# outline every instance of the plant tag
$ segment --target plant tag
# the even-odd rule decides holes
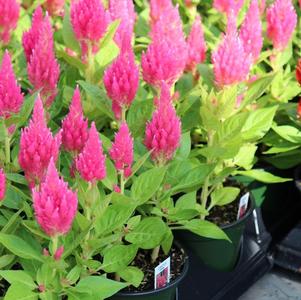
[[[238,220],[244,216],[246,212],[248,207],[249,197],[250,196],[249,192],[247,193],[241,197],[239,204],[239,207],[237,216],[237,220]]]
[[[157,289],[165,287],[170,281],[170,257],[167,258],[167,259],[160,264],[155,268],[155,281],[154,288]]]

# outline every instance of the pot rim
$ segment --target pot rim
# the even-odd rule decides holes
[[[181,274],[174,280],[164,287],[159,289],[154,290],[156,289],[146,291],[134,292],[119,292],[115,295],[120,296],[135,297],[153,295],[172,288],[178,286],[180,282],[184,279],[188,272],[189,266],[189,258],[185,249],[180,244],[177,240],[173,243],[185,252],[185,257],[183,269]]]
[[[249,207],[247,211],[242,218],[239,219],[234,222],[233,222],[229,224],[218,226],[222,229],[225,230],[240,224],[246,221],[253,212],[255,208],[255,200],[253,195],[251,191],[248,191],[250,195],[250,203]]]

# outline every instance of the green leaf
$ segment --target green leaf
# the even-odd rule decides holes
[[[130,176],[126,179],[128,181],[132,176],[136,174],[136,173],[143,165],[147,160],[149,157],[151,153],[150,151],[146,153],[141,157],[139,159],[133,166],[132,168],[132,172]]]
[[[0,269],[2,269],[9,265],[14,261],[15,257],[14,255],[7,254],[5,255],[0,256]]]
[[[225,187],[218,189],[214,190],[211,194],[211,202],[212,206],[215,205],[221,206],[226,205],[232,202],[236,199],[240,192],[240,190],[239,188],[231,187]]]
[[[119,282],[108,279],[102,276],[89,276],[80,280],[79,282],[73,290],[73,291],[82,293],[86,292],[88,294],[87,296],[83,295],[81,296],[80,300],[103,299],[108,298],[112,296],[122,289],[129,285],[126,283]]]
[[[247,176],[255,179],[258,181],[266,183],[278,183],[290,181],[293,179],[291,178],[284,178],[276,176],[272,174],[261,169],[252,169],[254,170],[240,171],[236,171],[236,174],[241,175]]]
[[[65,10],[63,24],[63,29],[62,29],[64,44],[69,48],[79,53],[81,52],[79,43],[78,42],[75,36],[70,20],[70,12],[68,6],[65,6]]]
[[[285,140],[299,145],[301,144],[301,134],[300,130],[292,126],[287,125],[283,125],[281,126],[273,126],[272,129],[281,137]]]
[[[263,137],[271,127],[272,125],[273,119],[277,110],[278,106],[274,106],[266,108],[258,109],[254,111],[250,112],[250,113],[242,129],[242,135],[245,140],[251,141],[255,141]]]
[[[195,191],[185,194],[179,198],[176,202],[176,209],[195,209],[197,201],[196,200],[196,191]]]
[[[27,259],[32,259],[37,260],[43,262],[43,258],[42,255],[33,248],[26,242],[19,237],[17,236],[6,234],[0,233],[0,243],[4,246],[10,251],[17,256]]]
[[[15,182],[20,184],[25,185],[27,186],[28,184],[24,176],[21,175],[16,173],[6,173],[6,178],[13,182]]]
[[[116,169],[114,166],[114,165],[110,159],[106,159],[106,169],[107,173],[106,177],[102,180],[102,182],[106,187],[112,191],[113,191],[113,186],[117,184],[117,174]]]
[[[241,104],[239,108],[239,110],[241,110],[253,102],[254,102],[263,95],[263,94],[271,84],[274,79],[275,75],[275,73],[271,73],[264,76],[256,80],[250,84]]]
[[[116,245],[112,247],[107,249],[104,254],[103,263],[101,267],[101,269],[108,273],[118,272],[127,267],[132,261],[135,257],[138,249],[136,245]]]
[[[82,267],[78,265],[77,265],[73,267],[67,275],[66,279],[67,279],[70,284],[75,284],[78,280],[80,276],[82,271]]]
[[[185,159],[189,156],[191,148],[191,143],[190,132],[185,132],[187,133],[182,134],[181,138],[180,147],[177,152],[175,158]]]
[[[194,233],[203,237],[215,239],[221,239],[230,241],[230,240],[224,231],[219,227],[213,223],[205,220],[200,220],[194,219],[184,224],[184,228]]]
[[[166,233],[167,229],[166,225],[160,218],[156,217],[147,217],[140,222],[138,226],[134,228],[135,229],[125,236],[125,239],[129,242],[138,246],[143,249],[152,249],[160,245]]]
[[[137,202],[137,205],[141,205],[148,201],[159,189],[163,181],[166,172],[166,168],[164,167],[160,167],[158,168],[154,168],[147,171],[141,174],[134,182],[132,186],[131,191],[133,199]]]
[[[15,283],[11,285],[7,291],[6,296],[5,294],[4,300],[38,300],[38,294],[33,292],[25,285],[21,283]]]
[[[161,243],[162,250],[164,251],[165,255],[168,255],[170,252],[174,239],[174,237],[172,231],[168,226],[167,229],[167,230],[163,240]]]
[[[33,280],[31,276],[24,271],[18,270],[0,270],[0,276],[2,277],[11,284],[17,283],[21,283],[22,284],[31,290],[35,289],[37,287]]]
[[[118,271],[118,274],[122,279],[136,287],[138,287],[142,281],[144,277],[144,275],[142,271],[138,268],[133,266],[128,266],[122,270]]]

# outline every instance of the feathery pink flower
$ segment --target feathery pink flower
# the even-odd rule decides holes
[[[297,15],[291,0],[276,0],[267,10],[267,35],[270,40],[272,40],[274,48],[275,48],[281,51],[285,49],[289,42],[296,27],[297,23]]]
[[[8,52],[9,51],[5,51],[3,58],[2,63],[0,70],[0,117],[9,118],[12,113],[18,113],[23,103],[23,95],[20,87],[17,83],[13,69],[10,56]]]
[[[139,69],[135,62],[134,52],[130,49],[130,50],[121,52],[121,53],[109,68],[105,72],[103,82],[104,80],[104,85],[107,92],[108,96],[112,101],[112,109],[115,115],[116,119],[121,119],[121,114],[122,108],[128,109],[135,97],[138,89],[139,83]]]
[[[33,86],[35,91],[41,89],[41,96],[43,100],[47,107],[50,107],[56,96],[57,92],[57,84],[59,79],[60,69],[59,65],[55,57],[53,46],[53,40],[52,42],[53,35],[52,31],[44,30],[41,34],[34,49],[33,50],[29,61],[27,66],[28,76],[30,81]]]
[[[235,15],[239,12],[244,3],[244,0],[214,0],[213,5],[214,8],[219,11],[223,13],[229,14],[232,10],[233,11]]]
[[[161,15],[163,11],[172,9],[173,7],[172,1],[170,0],[150,0],[150,12],[151,22],[155,22],[160,15]]]
[[[102,180],[106,177],[106,173],[105,156],[103,153],[102,144],[94,122],[93,121],[91,127],[89,131],[89,136],[87,141],[84,147],[82,152],[81,152],[76,160],[76,167],[79,172],[81,176],[84,180],[92,183],[98,180]]]
[[[227,32],[225,34],[221,43],[212,55],[213,68],[215,77],[215,81],[218,86],[221,87],[234,84],[239,83],[247,79],[249,72],[251,64],[251,57],[244,49],[243,44],[238,35],[236,27],[236,20],[234,15],[230,14],[229,16]]]
[[[119,171],[125,172],[124,173],[125,177],[129,177],[131,174],[131,168],[133,161],[133,138],[132,138],[128,127],[126,123],[122,123],[119,130],[116,134],[115,136],[115,140],[109,153],[112,159],[115,163],[115,168]]]
[[[64,246],[60,246],[56,251],[54,255],[54,259],[57,261],[59,261],[61,259],[62,255],[64,252]]]
[[[148,150],[152,150],[151,156],[154,161],[159,164],[164,164],[168,161],[171,160],[177,148],[179,147],[181,135],[181,123],[172,104],[171,97],[168,85],[162,83],[160,99],[157,100],[157,110],[153,114],[152,119],[146,126],[145,138],[144,143]]]
[[[32,188],[37,183],[43,181],[48,166],[51,158],[55,161],[57,160],[61,143],[61,131],[54,137],[46,124],[42,100],[38,97],[35,104],[33,114],[28,127],[22,129],[21,133],[19,157],[19,163],[22,169],[24,170],[26,178]]]
[[[66,234],[70,230],[77,211],[78,200],[77,199],[77,194],[68,188],[68,184],[64,180],[60,178],[56,169],[55,164],[53,159],[51,159],[47,170],[45,181],[41,185],[40,189],[35,188],[32,192],[34,210],[37,221],[43,230],[48,236],[53,237]],[[57,258],[62,255],[63,247],[56,255]]]
[[[4,171],[1,167],[0,169],[0,201],[1,201],[5,198],[6,188],[6,179]]]
[[[65,0],[46,0],[43,5],[44,8],[48,11],[51,16],[57,16],[62,15],[64,10]]]
[[[47,14],[44,18],[42,8],[39,6],[35,11],[33,14],[32,21],[32,25],[30,29],[26,32],[25,31],[22,37],[22,43],[24,51],[24,52],[27,62],[29,62],[33,51],[34,50],[43,31],[50,33],[52,29],[51,28],[51,24],[48,16]],[[52,48],[53,46],[53,39],[52,34],[48,34],[47,36],[49,40],[47,41],[47,45]]]
[[[112,20],[120,19],[121,21],[118,28],[114,39],[120,48],[122,48],[123,44],[128,42],[130,43],[133,35],[136,18],[136,14],[134,9],[134,5],[132,0],[122,0],[124,1],[116,0],[109,0],[109,8],[110,16]]]
[[[87,140],[88,136],[88,121],[84,119],[80,96],[80,92],[78,87],[76,87],[72,100],[69,110],[69,112],[62,122],[62,143],[65,149],[65,150],[77,153],[81,152]]]
[[[263,45],[262,28],[260,17],[260,13],[258,5],[258,0],[252,0],[250,6],[240,30],[239,36],[242,42],[246,53],[250,54],[254,63],[259,56]]]
[[[110,18],[109,14],[105,10],[103,4],[98,0],[79,0],[77,1],[72,1],[71,6],[71,23],[77,39],[80,42],[82,50],[82,56],[86,56],[88,52],[88,48],[91,47],[92,52],[94,53],[98,52],[100,39],[103,37],[106,31]]]
[[[189,71],[193,71],[196,67],[196,65],[205,61],[206,57],[206,46],[200,16],[197,16],[192,27],[189,35],[187,39],[188,57],[186,64],[186,70]]]
[[[12,31],[17,27],[17,23],[19,18],[20,6],[20,4],[15,0],[0,0],[0,44],[2,43],[5,45],[9,43],[11,36]]]

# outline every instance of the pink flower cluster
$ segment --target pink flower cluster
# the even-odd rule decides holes
[[[173,7],[171,0],[166,0],[162,1],[158,0],[151,0],[151,34],[152,42],[145,53],[142,54],[142,59],[141,63],[143,72],[143,79],[149,84],[159,89],[163,80],[171,87],[181,75],[186,65],[187,57],[187,46],[183,30],[182,22],[179,14],[178,7]]]
[[[33,115],[28,127],[22,129],[21,133],[19,157],[19,163],[22,169],[24,170],[26,178],[31,187],[43,181],[51,158],[55,161],[57,160],[61,143],[61,130],[54,138],[51,132],[47,127],[45,119],[42,100],[38,97],[35,104]]]
[[[1,201],[5,198],[6,188],[6,180],[4,171],[1,167],[0,169],[0,201]]]
[[[73,152],[76,154],[81,152],[88,138],[88,122],[84,118],[81,104],[80,93],[78,86],[74,93],[72,101],[69,109],[69,113],[62,122],[62,143],[65,149],[65,150]]]
[[[243,43],[244,48],[245,52],[251,55],[254,63],[259,56],[263,45],[262,28],[260,17],[260,13],[258,5],[258,0],[252,0],[248,11],[240,30],[239,36]]]
[[[106,175],[106,168],[105,161],[106,157],[103,153],[102,144],[94,122],[93,121],[91,127],[89,131],[89,136],[87,141],[82,151],[79,155],[76,160],[76,167],[80,174],[83,179],[89,182],[94,183],[99,180],[105,179]]]
[[[171,160],[177,148],[179,147],[181,135],[181,123],[172,104],[171,97],[169,90],[169,86],[163,82],[161,88],[161,92],[160,99],[156,99],[157,109],[153,114],[152,119],[146,126],[145,137],[144,143],[148,150],[152,151],[151,156],[156,163],[160,165],[164,164],[170,160]]]
[[[132,49],[128,49],[123,51],[113,63],[105,72],[104,77],[104,85],[106,89],[108,96],[112,101],[112,109],[115,115],[116,119],[120,119],[122,115],[122,110],[127,110],[131,104],[135,97],[138,89],[139,83],[139,69],[135,62],[135,58]]]
[[[33,16],[32,26],[30,30],[24,33],[22,42],[27,62],[28,77],[34,88],[34,90],[41,90],[41,96],[46,106],[50,107],[57,93],[57,85],[59,77],[60,69],[55,57],[53,39],[53,33],[50,21],[47,14],[44,18],[41,7],[38,7]]]
[[[131,170],[131,166],[133,162],[133,138],[132,138],[128,127],[126,123],[122,123],[118,132],[115,136],[115,140],[109,153],[112,159],[115,163],[115,166],[118,171],[122,171],[124,173],[125,177],[129,177],[130,176],[132,172]]]
[[[275,48],[281,51],[285,49],[288,44],[296,27],[297,23],[297,15],[291,0],[276,0],[267,10],[267,36],[272,40],[274,48]]]
[[[67,183],[62,180],[59,176],[53,159],[51,159],[48,168],[45,180],[41,185],[40,189],[36,188],[32,191],[34,209],[37,221],[46,234],[52,237],[66,234],[70,230],[72,223],[77,211],[78,202],[76,193],[69,189]],[[63,253],[56,253],[57,259]]]
[[[18,113],[23,103],[24,98],[20,87],[17,83],[13,69],[10,56],[7,50],[4,54],[0,71],[0,117],[9,118],[13,114]]]
[[[71,23],[77,39],[81,45],[82,54],[83,58],[85,58],[89,50],[94,53],[98,51],[101,38],[103,37],[105,33],[110,20],[109,12],[108,14],[100,0],[79,0],[77,1],[72,1],[70,14],[71,16]]]
[[[15,0],[0,0],[0,45],[3,44],[5,45],[9,43],[11,36],[12,31],[16,28],[19,17],[20,8],[20,4]]]
[[[212,59],[216,84],[221,87],[234,84],[239,83],[247,79],[251,65],[251,57],[245,50],[244,45],[242,41],[239,37],[237,32],[236,23],[236,18],[232,13],[229,16],[227,30],[219,47],[214,51],[212,55]]]
[[[213,5],[214,8],[223,13],[230,14],[231,10],[236,16],[244,3],[244,0],[214,0]]]

